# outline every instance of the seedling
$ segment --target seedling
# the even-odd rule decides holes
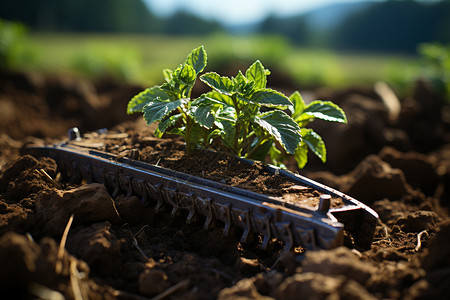
[[[191,92],[199,73],[203,71],[207,63],[207,55],[203,46],[194,49],[187,57],[186,61],[173,71],[166,68],[163,72],[166,83],[148,88],[131,99],[127,107],[127,113],[142,112],[145,119],[148,125],[160,120],[155,135],[160,138],[165,132],[181,135],[185,138],[187,155],[191,155],[195,149],[196,144],[200,142],[198,134],[201,130],[198,123],[194,119],[197,114],[196,107],[192,106]]]
[[[161,137],[164,133],[179,134],[185,138],[187,155],[191,155],[199,147],[207,148],[214,144],[216,149],[247,158],[264,161],[269,155],[273,164],[281,165],[286,155],[293,154],[300,168],[307,163],[308,148],[324,162],[326,161],[326,147],[320,136],[312,130],[304,127],[315,119],[347,123],[345,112],[332,102],[316,100],[306,105],[299,92],[293,93],[289,98],[280,92],[266,87],[269,70],[265,69],[260,61],[256,61],[246,70],[245,75],[240,71],[235,77],[225,77],[213,72],[201,75],[199,79],[213,89],[195,99],[191,99],[191,92],[199,73],[203,71],[207,62],[207,53],[202,46],[193,50],[187,57],[186,61],[174,71],[164,70],[165,84],[146,89],[131,99],[127,108],[128,113],[142,112],[148,125],[156,121],[160,122],[155,132],[156,136]]]

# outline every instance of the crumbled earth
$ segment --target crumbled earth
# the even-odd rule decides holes
[[[96,183],[73,184],[61,179],[57,164],[49,158],[37,159],[19,152],[30,143],[50,143],[63,140],[70,127],[77,126],[84,132],[106,127],[123,134],[129,130],[145,130],[141,119],[125,115],[126,101],[143,88],[110,82],[94,83],[79,78],[23,73],[0,73],[0,299],[7,299],[221,299],[298,299],[302,294],[311,299],[441,299],[450,294],[450,168],[449,107],[426,82],[417,82],[412,96],[400,100],[400,111],[394,111],[373,88],[353,88],[337,91],[318,89],[310,92],[321,99],[335,101],[346,111],[350,124],[333,126],[313,122],[314,129],[325,139],[330,159],[324,166],[312,158],[308,167],[300,172],[308,177],[348,194],[373,208],[380,216],[370,250],[355,249],[349,244],[334,249],[302,252],[283,252],[282,244],[274,242],[264,252],[257,244],[243,245],[235,235],[223,236],[221,227],[204,230],[201,223],[186,224],[185,219],[173,216],[167,210],[156,214],[152,207],[146,207],[134,196],[119,195],[113,199],[103,185]],[[238,186],[255,174],[248,173],[234,180]],[[168,147],[180,143],[167,136]],[[252,188],[274,190],[275,186],[261,186]],[[221,162],[209,158],[213,169]],[[140,144],[152,144],[152,136]],[[294,165],[287,162],[288,167],[296,172]]]

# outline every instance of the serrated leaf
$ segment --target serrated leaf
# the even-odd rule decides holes
[[[187,57],[185,63],[186,64],[191,66],[197,74],[203,71],[207,64],[207,54],[205,48],[204,50],[204,46],[200,46],[192,51]]]
[[[303,141],[315,155],[321,159],[324,164],[326,161],[326,149],[325,144],[320,135],[319,135],[311,129],[302,128],[301,133],[302,133]]]
[[[250,96],[254,90],[254,81],[248,79],[243,75],[241,71],[239,71],[237,77],[233,78],[234,86],[235,90],[239,93],[246,97]]]
[[[318,119],[342,123],[347,123],[347,119],[345,114],[343,110],[337,105],[332,102],[328,101],[314,100],[310,104],[306,106],[303,113]]]
[[[226,104],[227,103],[222,102],[221,99],[218,99],[210,97],[209,96],[208,94],[204,94],[202,95],[193,101],[192,100],[191,106],[209,105],[214,106],[214,105],[218,105],[222,106]],[[221,95],[223,94],[217,93],[217,95]]]
[[[308,158],[307,153],[308,155],[308,148],[306,144],[302,143],[296,150],[294,154],[294,157],[296,161],[299,168],[301,169],[306,165]]]
[[[151,102],[144,106],[143,111],[144,115],[143,116],[148,125],[151,125],[153,122],[162,120],[164,117],[169,115],[173,111],[182,105],[187,103],[189,99],[181,99],[173,101],[166,101],[158,100]]]
[[[258,60],[252,64],[247,70],[245,75],[248,80],[250,80],[254,81],[254,87],[257,89],[262,89],[266,88],[267,81],[265,69],[261,62]]]
[[[196,73],[193,67],[189,65],[185,64],[177,68],[173,73],[173,79],[175,82],[179,81],[182,83],[186,85],[191,85],[195,82],[196,78]]]
[[[212,107],[213,106],[207,105],[201,105],[199,106],[194,108],[193,111],[193,116],[195,119],[200,125],[209,129],[213,127],[215,119],[213,114]]]
[[[133,97],[128,103],[127,108],[127,114],[130,114],[143,111],[143,107],[150,102],[154,101],[159,98],[159,99],[166,100],[170,99],[169,95],[163,90],[162,90],[160,86],[155,86],[146,89]]]
[[[176,95],[176,91],[174,90],[174,86],[172,84],[174,83],[165,83],[160,86],[160,89],[168,95],[172,95],[172,96]]]
[[[290,107],[291,113],[292,113],[292,117],[295,121],[296,119],[296,118],[302,114],[305,108],[305,103],[299,91],[295,91],[289,98],[292,103],[293,103],[293,107]]]
[[[211,99],[215,101],[217,101],[224,105],[228,106],[232,106],[233,104],[233,102],[230,96],[214,91],[212,91],[205,94],[204,95],[206,98]]]
[[[229,106],[227,106],[218,109],[215,116],[217,120],[227,120],[227,121],[235,123],[236,121],[237,116],[236,115],[236,111],[233,107]]]
[[[163,119],[158,125],[158,126],[154,133],[156,137],[161,138],[164,133],[167,129],[175,124],[181,116],[181,114],[178,114],[171,116],[168,118]]]
[[[302,139],[300,132],[300,128],[295,121],[282,111],[276,110],[267,112],[255,118],[255,122],[265,130],[283,146],[288,153],[294,154]]]
[[[242,99],[254,103],[255,103],[266,106],[292,106],[292,102],[284,95],[281,93],[271,89],[262,89],[255,92],[250,99]]]
[[[234,85],[233,81],[229,78],[227,77],[223,77],[216,73],[212,72],[204,74],[200,77],[201,81],[202,81],[212,88],[221,93],[231,96],[234,90]]]
[[[237,75],[236,76],[233,80],[234,80],[235,84],[240,85],[244,84],[249,81],[248,80],[243,74],[241,71],[242,70],[239,70]]]

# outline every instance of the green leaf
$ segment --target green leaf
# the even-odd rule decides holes
[[[217,120],[227,120],[227,121],[235,123],[237,118],[236,114],[236,110],[232,107],[230,106],[226,106],[218,109],[215,116]]]
[[[204,94],[199,97],[193,101],[192,100],[191,106],[200,106],[207,105],[214,106],[214,105],[218,106],[229,105],[221,100],[221,98],[217,99],[215,97],[211,97],[208,95],[209,93],[208,94]],[[216,94],[222,96],[226,96],[221,94],[216,92]]]
[[[296,150],[294,154],[294,157],[296,161],[299,168],[301,169],[306,165],[308,158],[307,153],[308,155],[308,149],[306,144],[302,143]]]
[[[302,137],[300,133],[300,128],[295,121],[282,111],[276,110],[274,111],[270,111],[260,115],[255,118],[255,122],[265,130],[283,146],[288,153],[294,154],[296,149],[299,145],[302,140]]]
[[[164,133],[167,129],[175,124],[181,116],[181,114],[178,114],[171,116],[168,118],[163,119],[158,125],[158,126],[154,133],[156,137],[161,138]]]
[[[155,86],[146,89],[133,97],[128,103],[127,108],[127,114],[130,114],[143,111],[143,107],[147,104],[157,99],[168,100],[171,98],[164,90],[162,90],[160,86]]]
[[[292,113],[292,117],[295,121],[296,119],[296,118],[302,114],[305,108],[305,103],[299,91],[295,91],[289,98],[293,104],[293,107],[290,107],[291,113]]]
[[[237,85],[242,85],[246,84],[249,80],[242,74],[241,70],[239,70],[238,73],[235,78],[233,78],[234,83]]]
[[[206,98],[211,99],[214,101],[217,101],[222,104],[226,106],[231,106],[233,105],[233,101],[231,97],[230,96],[214,91],[212,91],[205,94],[204,95]]]
[[[215,119],[212,110],[212,106],[208,105],[200,105],[200,106],[193,108],[193,114],[192,114],[195,119],[200,125],[209,129],[213,127]]]
[[[237,77],[233,78],[234,86],[235,91],[236,91],[241,94],[244,98],[247,97],[247,98],[251,96],[251,95],[254,91],[254,86],[255,84],[253,80],[248,79],[243,75],[241,71],[239,71]]]
[[[185,64],[177,68],[173,73],[173,78],[175,82],[179,81],[184,84],[187,85],[193,85],[196,79],[196,73],[193,67],[189,65]]]
[[[223,119],[215,122],[215,124],[220,130],[220,135],[219,133],[222,142],[227,148],[233,151],[234,147],[233,146],[235,138],[235,124],[233,121],[225,120],[227,119]]]
[[[197,74],[203,71],[207,64],[207,54],[205,48],[204,50],[204,46],[200,46],[192,51],[187,57],[185,63],[186,64],[191,66]]]
[[[328,101],[314,100],[310,104],[306,106],[303,113],[318,119],[342,123],[347,123],[347,119],[345,114],[343,110],[337,105],[332,102]]]
[[[149,103],[143,108],[144,118],[147,123],[147,125],[151,125],[153,122],[162,120],[164,117],[169,115],[173,111],[182,105],[187,103],[189,99],[181,99],[173,101],[164,101],[158,99]]]
[[[201,81],[202,81],[212,88],[221,93],[231,96],[234,91],[234,84],[232,80],[231,79],[227,77],[223,77],[216,73],[212,72],[204,74],[200,77]]]
[[[173,71],[169,69],[164,69],[163,71],[163,75],[167,83],[171,82],[173,78]]]
[[[256,103],[261,105],[270,106],[292,106],[292,102],[284,95],[281,93],[271,89],[262,89],[255,92],[250,99],[242,99],[249,102]]]
[[[265,69],[262,64],[258,59],[257,61],[252,64],[247,70],[245,76],[250,80],[254,81],[254,87],[257,89],[262,89],[266,88],[267,81]]]
[[[325,163],[326,161],[326,149],[325,144],[321,137],[315,132],[311,129],[302,128],[301,133],[303,138],[303,142],[311,149],[314,154],[318,157]]]

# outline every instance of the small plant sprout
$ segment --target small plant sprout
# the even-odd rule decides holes
[[[166,132],[182,135],[185,139],[186,145],[186,150],[188,155],[192,154],[199,139],[198,136],[201,130],[194,118],[200,112],[196,112],[196,107],[192,107],[191,92],[199,73],[203,71],[207,63],[207,55],[203,45],[193,50],[187,57],[184,63],[174,70],[165,69],[163,72],[166,83],[148,88],[135,96],[128,102],[127,111],[128,114],[142,112],[145,119],[148,125],[160,120],[160,122],[155,132],[156,137],[160,137]]]
[[[191,154],[199,147],[207,148],[214,144],[216,150],[221,150],[239,156],[262,161],[269,157],[274,165],[281,165],[287,155],[293,155],[301,169],[307,162],[308,148],[324,162],[326,161],[326,149],[322,138],[311,129],[305,128],[307,124],[315,119],[344,123],[348,121],[343,110],[331,102],[316,100],[306,105],[299,92],[293,93],[289,98],[280,92],[267,87],[267,77],[270,73],[258,60],[251,65],[244,74],[240,70],[235,77],[225,77],[211,71],[200,76],[200,80],[213,90],[195,99],[191,99],[191,91],[199,73],[203,71],[206,65],[207,57],[205,49],[201,46],[190,53],[185,62],[174,71],[164,70],[166,82],[162,85],[148,88],[131,99],[127,108],[128,113],[142,112],[148,125],[156,121],[160,122],[155,132],[156,136],[160,137],[165,133],[179,134],[185,138],[187,155]]]
[[[216,133],[230,153],[248,158],[262,160],[270,147],[276,140],[288,153],[293,154],[302,140],[300,128],[296,122],[283,110],[294,105],[286,96],[281,93],[266,87],[269,71],[265,69],[260,61],[255,61],[244,74],[240,70],[236,77],[223,77],[215,73],[207,73],[201,76],[201,80],[211,87],[213,91],[204,95],[197,100],[202,102],[211,108],[215,120],[214,124],[220,130]]]
[[[299,168],[303,168],[307,162],[308,149],[310,150],[325,163],[326,161],[326,149],[325,144],[320,135],[315,132],[312,129],[304,127],[309,123],[317,119],[334,122],[343,123],[347,123],[347,119],[343,110],[337,105],[329,101],[315,100],[306,105],[300,92],[296,91],[289,97],[293,104],[293,107],[290,107],[292,117],[301,129],[302,141],[296,149],[294,156]],[[274,147],[271,152],[272,156],[272,160],[278,161],[282,161],[282,155],[281,157]]]

